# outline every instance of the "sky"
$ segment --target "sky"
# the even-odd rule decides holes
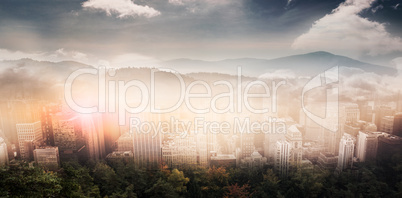
[[[50,61],[72,60],[94,65],[100,64],[111,65],[122,63],[142,64],[146,65],[154,62],[180,58],[207,60],[217,60],[246,57],[267,59],[317,51],[324,51],[357,59],[366,62],[391,66],[393,61],[402,56],[402,16],[402,0],[230,0],[61,0],[1,0],[0,5],[0,60],[27,58]]]

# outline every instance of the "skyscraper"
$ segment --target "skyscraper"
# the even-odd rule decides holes
[[[287,132],[286,137],[287,142],[289,142],[291,146],[291,148],[289,160],[291,165],[294,166],[299,166],[301,165],[302,157],[302,151],[303,153],[302,146],[302,136],[301,132],[297,129],[296,125],[293,125],[289,127]]]
[[[398,113],[394,116],[393,125],[393,130],[392,134],[397,136],[402,137],[402,113]]]
[[[0,138],[0,167],[5,166],[3,165],[8,165],[9,161],[8,154],[7,146],[4,139],[1,136]]]
[[[381,125],[381,121],[383,117],[388,116],[392,116],[394,115],[394,111],[391,107],[387,106],[378,106],[377,108],[376,106],[375,115],[375,123],[377,127]]]
[[[102,121],[102,117],[98,114],[93,114],[91,115],[81,115],[80,117],[82,124],[82,133],[88,153],[90,159],[97,161],[102,159],[106,156],[105,149],[104,134]]]
[[[378,135],[381,133],[369,132],[365,132],[359,131],[357,142],[356,151],[356,156],[359,160],[360,162],[371,161],[375,160],[377,155],[378,143]]]
[[[391,134],[393,133],[394,117],[395,116],[384,116],[381,120],[381,125],[379,126],[379,130],[382,132],[389,133],[387,134]]]
[[[61,153],[72,153],[79,149],[83,146],[82,133],[82,126],[79,117],[74,115],[66,115],[61,113],[57,113],[52,115],[52,126],[53,128],[55,145],[59,148]]]
[[[278,141],[276,144],[275,162],[274,166],[277,171],[280,172],[281,175],[285,176],[288,174],[290,163],[291,145],[289,142],[285,141]]]
[[[43,140],[46,145],[50,146],[54,146],[55,144],[53,128],[52,119],[52,115],[57,113],[61,111],[61,105],[55,104],[48,104],[42,106],[41,119],[42,128],[43,136]]]
[[[340,171],[341,171],[347,168],[351,168],[353,166],[354,146],[354,141],[352,137],[348,134],[344,134],[339,144],[339,150],[338,163],[337,170]]]
[[[16,124],[20,153],[22,159],[25,159],[29,156],[26,156],[26,151],[25,144],[26,146],[26,141],[32,141],[32,143],[36,144],[40,144],[42,141],[42,130],[41,123],[42,122],[39,121],[32,123],[26,123]]]
[[[254,134],[250,133],[242,133],[240,137],[241,145],[241,158],[250,157],[252,153],[253,153],[255,149],[254,142]]]
[[[164,161],[169,167],[173,167],[175,168],[180,167],[184,165],[196,165],[197,163],[197,151],[195,138],[193,135],[189,135],[185,137],[182,137],[178,135],[168,138],[168,140],[163,143],[162,150],[162,157]]]

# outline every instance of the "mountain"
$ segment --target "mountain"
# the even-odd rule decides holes
[[[269,60],[263,59],[244,58],[238,59],[227,59],[219,61],[206,61],[187,59],[178,59],[167,61],[160,63],[161,67],[171,68],[181,73],[204,72],[214,72],[230,74],[237,74],[237,67],[242,66],[242,75],[253,76],[259,76],[262,74],[279,70],[290,70],[301,76],[311,76],[322,72],[335,66],[341,66],[361,69],[367,72],[373,72],[379,74],[385,74],[392,75],[396,73],[396,69],[392,68],[363,62],[346,57],[332,54],[327,52],[320,51],[311,53],[284,57]]]

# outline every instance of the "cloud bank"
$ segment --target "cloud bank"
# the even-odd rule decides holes
[[[82,7],[104,11],[108,15],[116,14],[118,18],[132,17],[141,16],[149,18],[154,17],[160,15],[160,12],[151,7],[147,6],[138,5],[133,2],[130,0],[115,0],[112,2],[108,0],[88,0],[82,4]]]
[[[292,46],[293,49],[311,50],[324,50],[343,55],[350,55],[351,52],[355,52],[354,56],[368,55],[373,56],[385,54],[397,51],[402,51],[402,39],[394,36],[387,32],[385,25],[362,17],[359,14],[363,11],[370,8],[372,3],[376,0],[345,0],[347,1],[341,4],[329,14],[318,20],[314,23],[308,32],[296,38]]]

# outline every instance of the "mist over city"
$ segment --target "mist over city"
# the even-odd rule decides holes
[[[17,0],[3,0],[0,7],[0,197],[240,197],[402,197],[402,20],[402,9],[400,0],[348,0],[344,1],[292,0],[218,0],[112,0],[35,1]]]

